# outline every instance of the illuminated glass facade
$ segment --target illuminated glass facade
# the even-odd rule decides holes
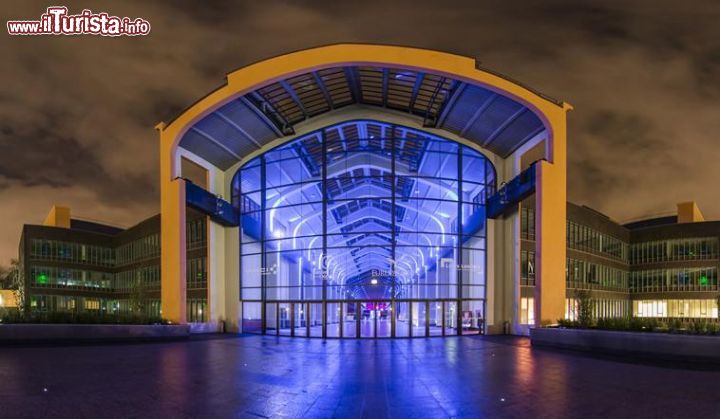
[[[233,182],[233,203],[241,212],[240,280],[245,330],[268,331],[280,334],[331,336],[421,336],[437,334],[479,333],[484,316],[486,249],[485,198],[495,190],[495,169],[484,155],[464,145],[407,127],[366,120],[350,121],[313,132],[262,154],[240,168]]]

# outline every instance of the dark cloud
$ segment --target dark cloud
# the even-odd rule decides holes
[[[91,147],[83,144],[75,138],[58,136],[52,126],[46,127],[20,127],[21,132],[9,127],[4,127],[0,136],[0,178],[6,179],[1,183],[7,187],[14,182],[23,187],[48,186],[52,188],[66,188],[70,187],[87,188],[96,193],[99,201],[110,204],[118,204],[134,200],[142,200],[157,192],[154,179],[143,176],[115,176],[105,168]]]
[[[555,0],[526,2],[469,0],[450,2],[416,0],[319,2],[315,0],[281,1],[130,1],[111,3],[88,0],[66,4],[72,12],[85,8],[149,20],[153,28],[149,37],[111,39],[96,37],[0,37],[0,70],[4,83],[0,93],[0,209],[1,261],[15,254],[21,224],[41,222],[51,203],[69,204],[77,214],[128,225],[157,211],[157,134],[152,127],[160,120],[168,121],[194,101],[221,85],[227,72],[267,57],[313,46],[341,42],[389,43],[437,49],[477,57],[484,67],[503,73],[540,91],[573,104],[576,110],[570,114],[569,198],[620,219],[673,210],[676,201],[696,199],[708,217],[720,218],[720,205],[714,193],[714,180],[720,177],[718,138],[720,83],[720,2],[712,0],[604,1]],[[39,0],[4,3],[0,20],[38,17],[50,3]]]

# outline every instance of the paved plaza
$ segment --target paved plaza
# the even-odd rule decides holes
[[[211,336],[177,342],[63,346],[0,347],[0,417],[102,417],[351,417],[381,418],[486,417],[548,418],[675,417],[720,417],[720,368],[621,359],[533,348],[525,338],[480,336],[412,339],[323,340],[303,338],[248,336],[229,337]]]

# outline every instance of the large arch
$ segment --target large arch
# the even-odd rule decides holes
[[[507,180],[519,172],[518,151],[540,135],[544,141],[545,160],[536,165],[537,242],[536,271],[536,322],[561,318],[564,311],[566,164],[566,113],[570,106],[553,100],[487,70],[479,69],[471,58],[436,51],[384,45],[341,44],[299,51],[258,62],[228,74],[227,83],[198,101],[169,123],[156,125],[160,135],[160,171],[162,226],[162,315],[172,321],[182,323],[185,319],[185,277],[185,183],[179,176],[179,156],[191,154],[221,173],[236,165],[247,155],[271,143],[295,135],[314,120],[341,112],[342,108],[375,106],[374,112],[404,112],[418,120],[418,124],[479,145],[508,162],[500,180]],[[210,188],[216,193],[225,193],[230,180],[222,179]],[[238,314],[227,308],[220,316],[234,324]],[[329,90],[330,81],[337,82],[338,91]],[[499,309],[500,317],[506,317],[507,309]]]

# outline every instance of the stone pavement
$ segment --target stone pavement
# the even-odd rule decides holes
[[[691,417],[720,417],[720,368],[645,362],[531,348],[527,339],[514,337],[459,337],[383,340],[326,340],[301,338],[248,336],[215,336],[168,343],[146,343],[68,346],[0,347],[0,417],[70,417],[74,418],[151,417],[361,417],[371,418],[498,417],[536,418]]]

